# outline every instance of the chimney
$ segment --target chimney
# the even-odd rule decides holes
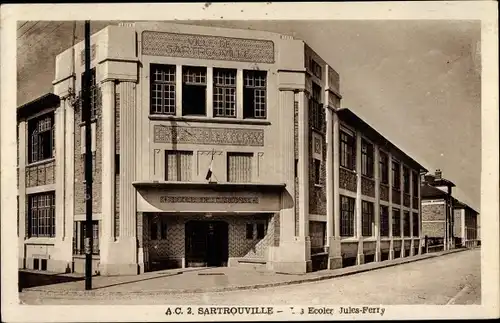
[[[440,169],[436,169],[435,174],[435,178],[438,180],[442,179],[442,171]]]

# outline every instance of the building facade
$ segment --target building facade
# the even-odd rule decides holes
[[[479,213],[468,205],[467,204],[456,201],[454,208],[454,229],[455,243],[457,247],[463,247],[470,248],[477,247],[480,243],[480,222]]]
[[[261,265],[278,272],[298,273],[413,255],[421,252],[420,190],[419,175],[425,169],[349,110],[341,107],[339,74],[303,41],[275,33],[160,23],[137,23],[106,28],[91,36],[92,124],[94,252],[94,269],[102,275],[131,274],[171,267]],[[85,55],[82,42],[56,56],[54,92],[61,99],[55,115],[56,158],[55,173],[55,236],[44,242],[60,248],[48,259],[52,270],[83,271],[85,200],[84,166],[85,140],[80,97]],[[25,252],[20,257],[27,268],[32,267],[34,256]],[[20,234],[23,246],[28,236]]]

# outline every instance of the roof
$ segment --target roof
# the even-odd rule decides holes
[[[422,199],[437,198],[443,198],[447,196],[447,193],[437,188],[426,183],[425,183],[421,185],[421,189],[420,193]]]
[[[436,180],[436,176],[432,174],[426,174],[425,177],[425,179],[430,185],[435,186],[445,186],[456,187],[456,185],[451,181],[443,178],[437,179]]]
[[[408,165],[415,169],[419,169],[421,173],[429,171],[423,166],[392,143],[376,130],[371,126],[364,121],[351,110],[346,108],[337,109],[337,113],[340,119],[352,125],[361,130],[366,137],[378,143],[382,147],[386,150],[392,153],[397,159],[405,161]]]
[[[37,113],[48,107],[53,107],[58,105],[60,101],[60,97],[52,93],[47,93],[29,102],[22,105],[17,108],[17,117],[18,119],[26,117]]]
[[[480,213],[473,208],[467,204],[458,200],[454,199],[453,208],[456,209],[468,209],[472,211],[477,214],[479,214]]]

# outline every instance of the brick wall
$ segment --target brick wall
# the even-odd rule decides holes
[[[322,156],[320,173],[319,186],[315,185],[315,170],[313,154],[314,148],[314,140],[312,140],[312,131],[310,131],[310,135],[309,158],[309,213],[314,214],[326,215],[326,148],[325,137],[323,134],[321,135],[322,147]]]
[[[454,236],[457,237],[462,237],[462,231],[461,210],[454,210]]]
[[[74,202],[75,214],[85,214],[85,184],[84,186],[85,173],[84,169],[85,157],[81,152],[81,148],[82,114],[82,108],[80,103],[75,110],[75,120],[74,118],[75,128],[74,163],[75,169]],[[102,139],[101,108],[100,104],[97,109],[96,132],[96,148],[95,157],[93,160],[93,175],[92,190],[93,204],[92,211],[96,213],[101,213],[101,198],[102,172],[101,168],[102,164]]]
[[[53,159],[52,161],[33,166],[26,167],[26,187],[32,187],[51,184],[55,184],[55,162]]]
[[[445,233],[445,224],[444,220],[439,222],[423,222],[422,225],[422,234],[423,236],[427,235],[428,237],[443,238]]]
[[[426,221],[445,220],[445,205],[444,203],[442,204],[422,204],[422,221]]]

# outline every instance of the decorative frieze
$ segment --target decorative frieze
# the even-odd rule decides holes
[[[354,192],[356,192],[357,187],[357,183],[356,174],[349,171],[343,168],[339,168],[339,184],[340,188],[348,190]]]
[[[186,34],[150,31],[144,31],[142,34],[142,54],[145,55],[189,58],[215,60],[237,61],[261,63],[274,63],[274,43],[269,40],[264,40],[237,38],[233,38],[217,36]]]
[[[375,197],[375,183],[373,179],[362,177],[361,184],[361,194],[366,196]]]
[[[32,187],[51,184],[55,184],[55,161],[50,161],[50,162],[32,166],[26,166],[26,187]]]
[[[389,199],[389,187],[385,185],[381,184],[380,187],[380,200],[387,201],[388,203]]]
[[[159,143],[195,144],[218,145],[254,146],[264,146],[264,130],[260,129],[219,128],[195,127],[169,126],[155,125],[154,128],[154,142]]]
[[[210,203],[233,204],[243,204],[247,203],[252,204],[259,204],[259,197],[226,196],[212,196],[214,197],[206,196],[160,196],[160,203]]]

